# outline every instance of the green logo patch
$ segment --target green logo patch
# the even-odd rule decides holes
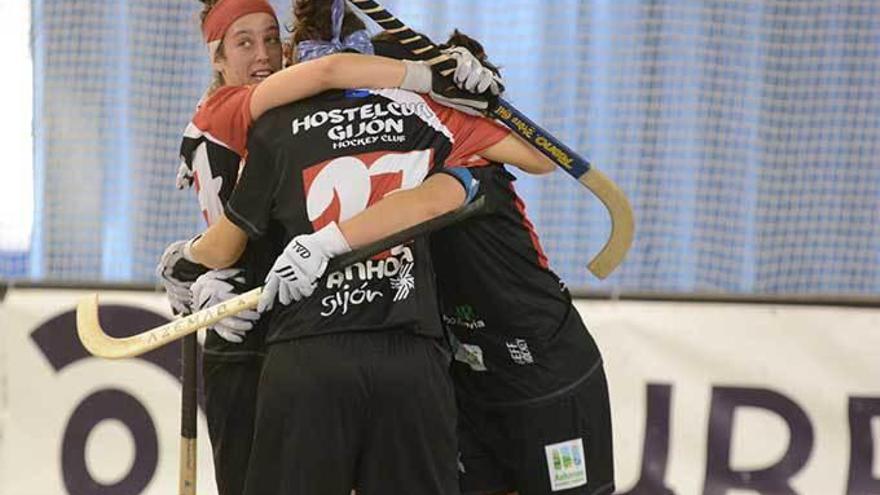
[[[551,488],[553,492],[586,485],[588,481],[587,476],[583,442],[581,438],[545,446],[545,451]]]

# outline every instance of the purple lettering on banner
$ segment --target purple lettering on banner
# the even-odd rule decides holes
[[[667,384],[649,384],[646,393],[647,406],[642,461],[639,480],[632,489],[619,495],[675,495],[674,491],[665,484],[665,480],[668,462],[672,386]]]
[[[752,490],[763,495],[799,495],[791,486],[790,479],[802,469],[810,457],[814,439],[813,428],[805,412],[793,401],[780,393],[765,389],[725,387],[713,387],[708,437],[706,475],[702,495],[726,495],[730,489]],[[730,458],[733,416],[738,407],[751,407],[764,409],[775,413],[785,421],[790,431],[790,442],[783,456],[774,464],[762,469],[749,471],[736,471],[731,468]]]
[[[880,417],[880,398],[851,397],[849,400],[848,409],[850,437],[850,461],[846,495],[870,495],[880,493],[880,480],[872,475],[875,448],[871,427],[871,418]]]
[[[68,493],[72,495],[117,495],[141,493],[152,480],[158,465],[158,441],[154,423],[146,407],[135,397],[124,391],[113,388],[104,388],[84,398],[75,408],[68,421],[60,448],[61,470]],[[111,485],[104,485],[93,478],[86,463],[86,442],[91,432],[98,424],[107,419],[116,419],[123,423],[131,433],[135,444],[135,461],[127,474],[118,482]],[[68,366],[84,359],[94,359],[78,341],[75,311],[67,311],[40,324],[31,334],[32,339],[54,370],[59,373]],[[126,337],[169,322],[164,316],[142,308],[119,305],[100,305],[100,320],[112,337]],[[176,342],[144,354],[136,358],[153,364],[179,380],[180,376],[180,343]],[[204,406],[204,397],[200,392],[199,403]]]
[[[71,416],[65,431],[62,450],[63,479],[69,495],[117,495],[141,493],[153,478],[158,462],[158,442],[155,426],[147,410],[137,399],[123,391],[115,389],[104,389],[90,395],[79,404]],[[86,459],[86,443],[89,435],[95,426],[106,419],[116,419],[123,423],[131,433],[135,444],[135,459],[130,469],[122,479],[115,483],[107,485],[95,480],[90,473]]]

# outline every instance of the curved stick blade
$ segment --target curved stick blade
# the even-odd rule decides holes
[[[100,324],[98,312],[98,294],[92,294],[82,298],[77,305],[76,315],[77,327],[77,331],[80,341],[83,345],[91,354],[102,357],[111,358],[117,358],[118,346],[117,340],[107,335],[104,331]]]
[[[182,318],[130,337],[116,338],[107,335],[100,324],[98,314],[98,299],[97,294],[83,298],[77,306],[77,330],[81,343],[93,355],[104,358],[114,359],[138,356],[203,328],[209,327],[221,319],[247,309],[251,309],[257,306],[262,289],[260,287],[213,306],[201,310]]]
[[[605,206],[611,216],[611,232],[609,238],[601,250],[588,264],[588,270],[600,279],[606,278],[622,262],[632,245],[634,233],[634,221],[632,209],[626,196],[612,180],[595,168],[591,168],[590,171],[580,177],[579,181],[589,189]]]

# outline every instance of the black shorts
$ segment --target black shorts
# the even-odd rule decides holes
[[[214,360],[206,354],[203,365],[205,400],[205,410],[214,463],[215,478],[219,495],[239,495],[243,492],[246,471],[250,454],[254,425],[254,415],[256,407],[256,396],[262,364],[262,356],[256,355],[245,361]]]
[[[572,388],[554,397],[523,405],[495,407],[473,403],[459,396],[459,436],[461,456],[460,479],[462,493],[469,494],[515,491],[522,495],[557,494],[600,495],[611,494],[614,490],[613,454],[609,399],[605,374],[600,362],[595,369]]]
[[[253,436],[257,389],[265,351],[264,346],[266,323],[262,320],[246,335],[243,343],[233,343],[225,341],[212,330],[207,332],[203,354],[203,374],[205,397],[205,411],[214,464],[215,478],[219,495],[239,495],[243,492],[245,477]]]
[[[383,331],[323,335],[282,342],[269,345],[258,394],[256,427],[245,491],[247,495],[299,494],[348,495],[354,487],[360,495],[418,494],[423,495],[450,495],[458,492],[457,467],[456,415],[454,393],[448,371],[449,355],[438,341],[402,332]]]

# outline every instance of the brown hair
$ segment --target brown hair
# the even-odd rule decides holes
[[[496,75],[500,75],[500,68],[490,62],[483,46],[479,41],[455,29],[446,42],[440,46],[441,49],[459,46],[465,48],[469,51],[487,68],[493,71]]]
[[[202,22],[203,24],[208,14],[209,14],[216,4],[217,4],[222,0],[198,0],[203,4],[203,8],[199,14],[201,24]]]
[[[292,42],[294,47],[299,43],[306,40],[314,40],[329,41],[332,37],[331,12],[332,0],[295,0],[293,10],[295,20],[292,27]],[[341,36],[345,37],[356,31],[366,29],[364,24],[346,5]]]
[[[483,46],[480,42],[456,29],[449,37],[445,43],[438,45],[441,50],[453,47],[464,47],[474,55],[484,66],[500,76],[500,68],[490,62]],[[403,48],[395,36],[386,31],[382,31],[371,38],[373,42],[380,43],[394,44],[396,47]],[[408,51],[396,50],[391,51],[386,47],[379,55],[393,58],[414,59],[414,55]],[[414,31],[416,34],[426,37],[424,34]]]

